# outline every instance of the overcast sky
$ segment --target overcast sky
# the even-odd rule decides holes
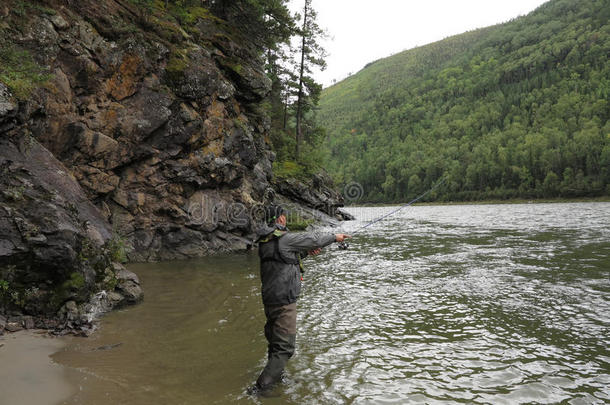
[[[444,38],[470,30],[497,24],[528,13],[548,0],[356,0],[313,0],[313,7],[317,10],[319,25],[327,30],[330,36],[324,44],[328,54],[326,71],[317,74],[316,79],[326,87],[332,84],[334,78],[339,81],[347,76],[360,70],[369,62],[412,48],[440,40]],[[304,0],[290,0],[291,11],[298,11],[302,9]]]

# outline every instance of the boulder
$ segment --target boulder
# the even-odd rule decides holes
[[[134,273],[128,270],[123,266],[115,262],[114,267],[115,276],[118,282],[116,291],[121,295],[126,304],[135,304],[143,299],[143,295],[138,276]]]
[[[9,318],[7,322],[5,327],[6,331],[10,332],[14,332],[19,331],[23,329],[23,326],[21,317],[11,317],[13,318]]]
[[[59,14],[55,14],[48,17],[51,23],[54,25],[55,29],[59,31],[68,29],[70,26],[68,22]]]
[[[34,329],[35,325],[34,317],[30,316],[24,316],[23,319],[23,325],[25,329]]]

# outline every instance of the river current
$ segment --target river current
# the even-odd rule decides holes
[[[357,218],[330,232],[356,232],[347,251],[330,245],[320,255],[306,260],[307,271],[299,304],[297,351],[289,363],[287,380],[268,398],[252,399],[244,393],[265,364],[266,348],[257,253],[223,255],[192,261],[129,265],[140,276],[146,297],[142,304],[105,315],[96,334],[88,338],[72,338],[66,348],[53,355],[54,361],[65,366],[75,393],[62,404],[264,404],[547,403],[589,404],[610,402],[610,203],[425,206],[410,207],[361,230],[370,221],[392,211],[395,207],[348,208]]]

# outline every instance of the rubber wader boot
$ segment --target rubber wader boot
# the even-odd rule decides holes
[[[258,379],[256,383],[261,390],[270,390],[276,383],[280,381],[282,374],[287,362],[292,356],[294,354],[296,338],[296,334],[287,335],[275,332],[272,337],[267,364]]]

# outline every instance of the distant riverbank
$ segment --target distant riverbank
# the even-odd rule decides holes
[[[578,198],[564,198],[542,199],[513,199],[501,200],[497,199],[489,200],[461,201],[443,201],[417,202],[412,205],[424,206],[447,205],[475,205],[498,204],[531,204],[554,203],[566,203],[599,202],[610,202],[610,196],[600,196],[602,197]],[[383,202],[375,203],[359,202],[353,205],[346,205],[346,207],[365,207],[388,206],[396,206],[406,204],[407,201],[403,202]]]

